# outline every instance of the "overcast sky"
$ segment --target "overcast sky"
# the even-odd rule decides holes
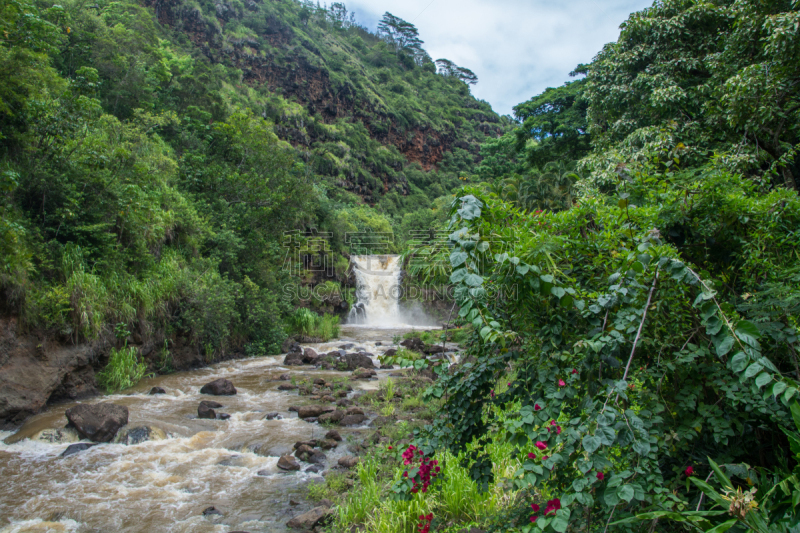
[[[555,87],[570,79],[568,75],[579,63],[589,63],[604,44],[618,39],[620,24],[625,21],[630,13],[652,5],[651,0],[432,0],[350,0],[345,2],[349,10],[355,12],[357,21],[372,31],[376,29],[378,21],[386,11],[415,24],[425,42],[424,47],[433,59],[445,58],[474,71],[479,78],[479,84],[472,89],[474,95],[489,102],[499,114],[510,114],[513,106],[529,99],[549,87]]]

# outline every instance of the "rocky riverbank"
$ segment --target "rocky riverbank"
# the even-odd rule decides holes
[[[431,376],[384,366],[379,357],[397,350],[398,331],[372,332],[356,330],[337,343],[287,346],[287,355],[230,361],[197,370],[147,379],[122,394],[47,407],[27,421],[16,434],[0,434],[0,465],[9,481],[0,491],[0,514],[13,524],[38,524],[55,521],[63,531],[110,530],[121,532],[163,529],[163,523],[175,523],[175,531],[219,533],[281,531],[290,527],[319,528],[351,487],[357,486],[358,466],[378,443],[407,439],[412,426],[434,416],[430,405],[423,405],[420,396]],[[329,484],[337,489],[326,497],[318,497],[318,486]],[[21,526],[6,530],[0,521],[0,531],[34,531]],[[105,506],[113,499],[115,512],[110,515]]]

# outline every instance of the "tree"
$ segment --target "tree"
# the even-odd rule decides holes
[[[412,58],[418,66],[431,59],[421,46],[425,43],[419,37],[417,28],[412,24],[386,11],[378,26],[378,36],[384,40],[392,47],[398,55],[404,53]]]
[[[601,178],[614,181],[617,168],[632,158],[643,159],[658,157],[663,165],[672,160],[682,166],[703,164],[715,152],[724,156],[727,165],[734,171],[760,175],[764,170],[780,177],[776,182],[796,189],[794,158],[800,142],[800,65],[796,60],[800,47],[797,4],[786,0],[728,0],[712,3],[697,3],[680,0],[666,0],[631,16],[623,26],[619,40],[606,46],[590,67],[587,84],[589,130],[597,150],[589,163]]]
[[[587,155],[591,147],[587,121],[588,100],[585,95],[586,87],[586,79],[569,82],[559,88],[548,88],[541,94],[524,103],[514,106],[514,116],[522,122],[521,127],[515,130],[517,141],[516,146],[518,151],[524,150],[529,140],[533,139],[537,143],[526,150],[526,156],[530,165],[539,166],[554,159],[565,160],[577,160]]]
[[[446,77],[454,77],[459,79],[469,85],[474,85],[478,83],[478,78],[476,74],[467,68],[460,67],[451,61],[446,59],[439,59],[435,61],[439,74]]]

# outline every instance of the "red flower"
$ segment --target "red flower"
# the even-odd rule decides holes
[[[547,505],[545,511],[545,515],[558,510],[561,509],[561,505],[559,497],[554,499],[549,501],[548,500]]]
[[[495,396],[495,392],[492,388],[490,395],[491,395],[491,398],[494,398]]]
[[[694,471],[692,466],[688,466],[685,471],[686,476],[689,477],[693,475]]]
[[[537,402],[534,407],[534,411],[540,411],[542,408]]]
[[[391,450],[394,448],[392,446],[388,446],[388,449]]]
[[[557,435],[561,433],[562,430],[560,426],[556,426],[556,431]]]
[[[602,472],[597,472],[596,476],[599,481],[603,481],[604,479],[604,473]]]
[[[531,507],[534,512],[538,512],[540,510],[540,506],[535,503],[533,503],[532,502]]]
[[[529,452],[528,454],[528,458],[530,459],[534,459],[535,458],[535,454],[533,452]]]
[[[537,441],[535,444],[536,447],[540,450],[544,450],[547,448],[547,444],[541,441]]]
[[[530,522],[536,522],[536,521],[538,518],[538,516],[537,516],[533,515],[535,516],[530,516]]]
[[[551,426],[556,425],[556,421],[555,420],[551,420],[550,423]]]
[[[550,456],[544,455],[542,458],[543,461],[546,461],[549,457]]]
[[[574,374],[578,374],[578,373],[577,369],[573,369],[571,373]]]
[[[563,379],[559,379],[558,381],[558,385],[561,387],[564,387],[566,384]]]

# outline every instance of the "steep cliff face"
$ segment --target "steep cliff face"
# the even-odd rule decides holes
[[[344,123],[360,124],[368,136],[378,145],[395,148],[406,164],[417,163],[424,171],[457,169],[442,168],[446,154],[457,148],[472,163],[479,163],[479,143],[504,131],[499,118],[486,103],[475,100],[464,83],[437,75],[432,64],[420,66],[389,50],[382,40],[361,28],[330,19],[322,9],[302,15],[303,6],[295,1],[269,2],[250,0],[244,4],[218,0],[191,5],[181,0],[143,0],[162,26],[189,40],[196,50],[212,63],[233,66],[241,72],[241,86],[280,98],[279,108],[298,103],[302,109],[286,113],[267,108],[263,114],[275,122],[278,135],[298,148],[325,159],[325,143],[343,141],[359,152],[349,169],[335,168],[329,172],[335,183],[374,204],[382,193],[393,190],[407,195],[410,189],[403,176],[370,167],[374,148],[354,145],[325,126]],[[324,163],[316,171],[325,173]],[[358,178],[359,170],[369,175]]]
[[[19,335],[17,320],[13,318],[2,318],[0,322],[0,427],[11,427],[20,423],[27,417],[36,413],[50,401],[77,399],[97,394],[92,363],[96,363],[100,352],[94,344],[66,345],[42,336],[32,335]]]
[[[30,416],[34,415],[47,405],[61,402],[77,400],[97,395],[101,392],[97,387],[96,374],[107,364],[110,352],[116,339],[104,337],[94,341],[85,341],[75,344],[42,331],[34,332],[20,332],[19,321],[16,317],[6,316],[0,319],[0,429],[14,429]],[[136,332],[127,339],[128,345],[135,348],[148,366],[148,372],[157,373],[159,369],[159,346],[169,345],[170,369],[178,371],[202,367],[207,364],[197,345],[183,335],[174,333],[167,338],[162,331],[151,331],[147,336]],[[232,352],[221,358],[240,357],[240,353]]]

